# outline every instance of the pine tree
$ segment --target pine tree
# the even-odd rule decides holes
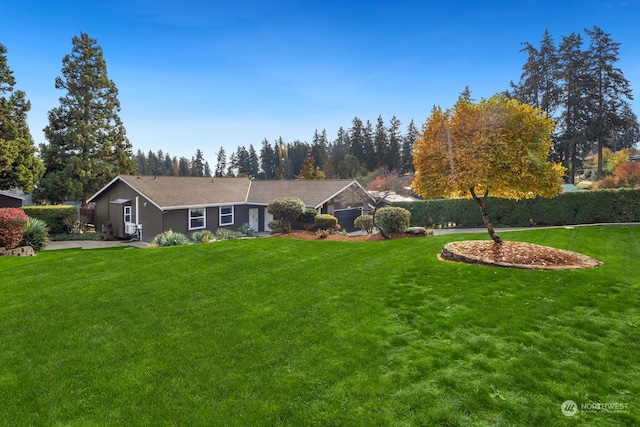
[[[35,182],[44,173],[44,167],[39,159],[35,155],[35,146],[26,121],[31,106],[24,92],[19,90],[14,91],[15,80],[12,70],[8,67],[6,54],[8,49],[0,43],[0,190],[5,189],[18,188],[30,194]],[[6,93],[10,93],[9,98],[5,97]]]
[[[374,132],[372,123],[368,119],[363,129],[364,151],[363,160],[359,161],[365,166],[368,171],[374,171],[377,167],[377,161],[375,148],[374,141]]]
[[[584,95],[587,91],[586,54],[582,49],[582,37],[575,32],[570,35],[563,37],[558,49],[558,76],[560,80],[561,94],[559,98],[560,114],[557,120],[558,124],[557,136],[555,137],[552,159],[561,162],[568,170],[568,182],[572,184],[575,182],[575,176],[579,161],[584,155],[588,149],[586,130],[586,124],[588,112],[586,99]]]
[[[418,131],[412,119],[409,125],[408,124],[407,132],[403,138],[401,158],[401,173],[404,175],[409,174],[413,174],[415,171],[413,165],[413,159],[412,152],[414,144],[418,137]]]
[[[389,138],[385,124],[381,115],[378,116],[374,138],[375,154],[370,161],[369,167],[373,166],[373,168],[369,170],[372,171],[380,167],[389,167],[384,163],[386,162],[389,149]]]
[[[217,157],[217,161],[215,170],[214,175],[216,177],[223,177],[225,173],[226,167],[226,155],[225,151],[223,147],[221,147],[218,152]]]
[[[260,152],[260,166],[264,175],[264,179],[268,180],[275,178],[277,165],[278,165],[276,151],[265,137],[262,142],[262,146]]]
[[[201,177],[205,176],[205,167],[204,156],[201,150],[197,148],[195,155],[192,159],[191,164],[191,169],[190,176]]]
[[[352,155],[357,159],[359,163],[363,163],[365,159],[364,136],[363,122],[357,117],[355,117],[352,122],[352,126],[349,132],[350,149],[348,153]]]
[[[602,153],[604,147],[609,147],[616,131],[627,126],[621,115],[622,109],[627,100],[633,100],[630,84],[620,69],[614,66],[618,60],[620,43],[613,41],[610,34],[605,33],[599,28],[594,26],[592,30],[584,29],[591,40],[588,55],[588,72],[590,79],[590,119],[588,125],[590,139],[597,142],[598,163],[597,174],[599,180],[602,176]]]
[[[85,33],[81,33],[80,37],[74,36],[72,40],[72,53],[63,58],[62,77],[57,77],[55,81],[56,89],[66,90],[66,94],[60,98],[60,106],[49,111],[49,124],[44,130],[45,136],[49,143],[41,145],[41,151],[46,169],[44,177],[39,182],[38,197],[55,204],[67,200],[82,200],[83,206],[91,195],[119,174],[129,174],[134,172],[135,166],[132,157],[132,146],[127,138],[125,129],[118,114],[120,110],[120,103],[117,97],[118,91],[113,81],[108,78],[106,65],[101,47]]]
[[[396,116],[392,116],[388,130],[389,138],[389,143],[387,151],[382,163],[391,171],[399,172],[401,164],[401,146],[403,141],[400,131],[401,122]]]

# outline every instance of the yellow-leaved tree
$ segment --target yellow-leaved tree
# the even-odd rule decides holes
[[[520,199],[537,197],[552,197],[560,193],[564,168],[559,164],[547,161],[552,144],[551,134],[555,125],[542,110],[498,94],[476,104],[461,97],[453,108],[445,111],[437,107],[433,109],[413,147],[413,165],[417,173],[411,185],[415,193],[426,198],[451,198],[460,197],[473,198],[478,204],[486,227],[494,242],[501,243],[501,239],[495,232],[486,210],[486,203],[489,195],[505,198]]]

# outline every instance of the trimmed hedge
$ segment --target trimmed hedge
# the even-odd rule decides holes
[[[539,198],[518,200],[494,198],[490,197],[487,201],[487,212],[494,226],[508,227],[513,226],[521,227],[533,225],[541,226],[586,224],[597,223],[640,222],[640,189],[616,189],[614,190],[584,191],[563,193],[551,199]],[[478,205],[471,199],[444,199],[413,202],[396,202],[392,206],[403,207],[411,212],[411,225],[435,228],[452,227],[467,228],[484,226]]]
[[[58,234],[67,233],[67,227],[63,221],[69,216],[78,214],[77,207],[66,205],[36,205],[34,206],[27,206],[21,207],[30,218],[36,218],[45,222],[49,228],[49,234]]]
[[[386,232],[393,233],[402,233],[410,226],[411,214],[409,210],[402,207],[392,206],[388,207],[384,207],[377,210],[375,214],[375,223]]]

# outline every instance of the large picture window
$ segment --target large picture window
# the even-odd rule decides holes
[[[231,207],[220,207],[219,212],[219,226],[233,225],[234,221],[234,210],[233,206],[229,206]]]
[[[189,210],[189,230],[201,229],[206,227],[206,208],[193,208]]]

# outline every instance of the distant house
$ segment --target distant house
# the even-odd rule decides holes
[[[120,238],[136,237],[144,241],[150,241],[163,231],[171,230],[189,235],[194,231],[205,229],[213,231],[221,227],[235,229],[246,223],[257,231],[270,231],[267,224],[274,218],[267,211],[267,204],[278,197],[297,197],[303,200],[306,206],[317,209],[321,213],[329,213],[338,217],[339,223],[348,230],[353,229],[353,218],[367,210],[371,199],[363,187],[354,180],[309,180],[255,181],[245,178],[223,178],[120,175],[87,200],[95,205],[96,226],[99,230],[108,223],[112,224],[115,235]]]
[[[19,208],[23,206],[24,198],[17,195],[13,193],[5,191],[0,191],[0,208],[8,208],[10,207]]]

